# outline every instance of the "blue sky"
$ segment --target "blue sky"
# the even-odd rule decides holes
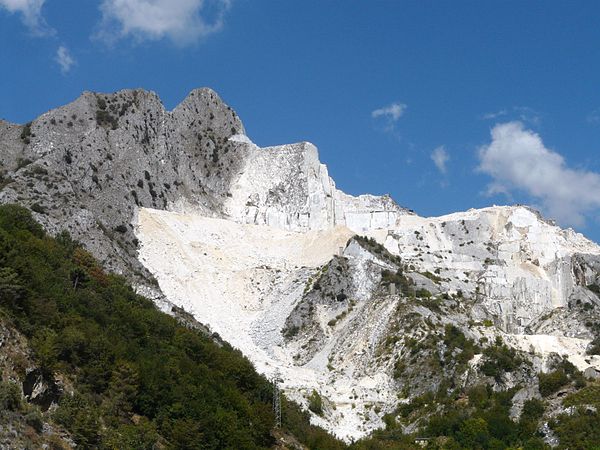
[[[211,86],[240,114],[250,138],[262,146],[305,140],[315,143],[339,187],[350,193],[389,193],[401,204],[423,215],[436,215],[494,204],[527,203],[541,209],[546,214],[600,242],[600,1],[367,1],[133,0],[0,0],[0,118],[22,123],[77,97],[84,90],[110,91],[140,87],[156,91],[170,110],[194,87]]]

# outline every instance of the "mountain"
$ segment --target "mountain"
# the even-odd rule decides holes
[[[194,322],[189,315],[241,351],[265,376],[281,378],[285,394],[311,411],[312,421],[346,440],[359,439],[382,427],[412,434],[448,408],[449,397],[458,401],[481,385],[510,394],[510,416],[516,420],[536,401],[546,401],[537,431],[547,444],[557,444],[561,435],[558,418],[567,421],[559,395],[582,388],[583,379],[600,377],[599,337],[600,247],[572,230],[564,230],[526,206],[499,206],[423,219],[386,196],[350,196],[337,189],[313,145],[308,142],[264,148],[253,145],[236,113],[208,88],[194,91],[172,111],[166,111],[155,94],[137,89],[110,94],[85,93],[73,103],[47,113],[23,127],[0,121],[0,146],[3,150],[1,203],[19,203],[31,209],[36,219],[53,235],[65,228],[111,271],[123,274],[163,310]],[[548,391],[548,376],[560,379]]]

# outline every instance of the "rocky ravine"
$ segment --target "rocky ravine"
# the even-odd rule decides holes
[[[70,105],[48,112],[25,127],[0,122],[3,174],[0,201],[26,204],[52,233],[66,228],[111,269],[126,274],[163,307],[171,307],[163,299],[186,310],[245,353],[265,375],[282,377],[287,394],[307,406],[314,389],[323,398],[323,410],[312,419],[346,439],[361,437],[382,424],[382,416],[403,401],[428,390],[436,390],[449,379],[458,387],[487,380],[480,367],[486,358],[479,352],[459,365],[460,349],[451,349],[443,337],[449,326],[460,330],[483,349],[500,336],[527,361],[520,369],[488,381],[498,389],[535,383],[535,373],[564,355],[581,370],[600,366],[600,359],[584,352],[598,331],[600,247],[571,230],[562,230],[525,207],[495,207],[424,219],[397,205],[389,197],[349,196],[338,190],[309,142],[261,149],[250,141],[235,113],[209,89],[196,90],[171,112],[165,111],[156,94],[138,90],[107,94],[86,93]],[[518,394],[521,401],[536,392],[523,388]]]

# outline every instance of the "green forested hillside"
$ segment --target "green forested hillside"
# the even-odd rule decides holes
[[[273,423],[271,385],[257,374],[248,360],[227,344],[219,345],[199,331],[188,329],[169,316],[158,311],[150,301],[136,294],[123,278],[105,273],[97,262],[64,232],[55,239],[48,237],[25,209],[11,205],[0,206],[0,306],[3,316],[27,337],[39,365],[48,375],[63,374],[74,386],[74,395],[63,394],[56,411],[51,413],[52,420],[67,429],[81,448],[110,448],[237,449],[270,448],[275,442],[271,432]],[[308,425],[307,417],[291,404],[285,403],[285,427],[311,448],[335,448],[341,445],[321,430]]]

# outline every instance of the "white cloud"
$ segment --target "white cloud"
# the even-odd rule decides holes
[[[391,122],[396,122],[404,113],[408,105],[404,104],[395,102],[388,106],[377,109],[371,112],[371,116],[374,118],[384,117]]]
[[[45,0],[0,0],[0,6],[12,13],[20,13],[23,21],[33,34],[39,35],[52,34],[54,31],[47,26],[41,14],[41,10]]]
[[[75,63],[75,61],[71,55],[68,49],[64,46],[60,46],[57,50],[56,57],[55,55],[55,60],[59,65],[63,74],[65,74],[69,72],[71,68]]]
[[[538,133],[525,129],[521,122],[509,122],[496,125],[491,132],[491,143],[480,148],[479,153],[480,164],[478,170],[491,176],[494,181],[488,186],[488,192],[509,194],[516,189],[525,192],[541,203],[546,212],[565,225],[584,225],[586,215],[596,212],[600,209],[600,174],[584,170],[569,168],[561,154],[545,147]]]
[[[444,175],[447,171],[446,163],[449,161],[450,157],[444,146],[439,146],[433,150],[430,156],[435,165],[439,171]]]
[[[124,37],[131,36],[138,40],[157,40],[167,37],[180,44],[186,44],[194,42],[203,37],[220,30],[223,25],[224,16],[231,4],[231,0],[103,0],[100,7],[102,14],[102,21],[100,31],[97,36],[109,42],[115,41]]]

